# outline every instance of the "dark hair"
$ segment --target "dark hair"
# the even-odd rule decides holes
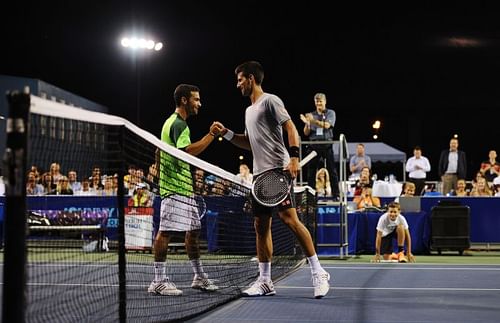
[[[182,97],[184,97],[188,100],[192,95],[191,91],[192,92],[200,92],[199,88],[197,86],[186,84],[179,84],[176,88],[174,92],[174,100],[176,107],[180,106]]]
[[[257,85],[261,85],[263,81],[264,77],[264,70],[262,66],[259,62],[255,61],[249,61],[243,63],[236,67],[235,72],[236,75],[240,73],[244,76],[248,78],[251,74],[252,75],[254,76],[255,82]]]
[[[388,204],[388,208],[395,208],[400,209],[400,204],[397,202],[393,202],[395,201],[391,202]]]

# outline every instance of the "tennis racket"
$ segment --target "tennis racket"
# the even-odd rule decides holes
[[[252,188],[252,195],[257,202],[262,205],[268,207],[274,207],[284,201],[290,192],[292,183],[292,178],[289,172],[278,169],[274,169],[265,172],[259,176],[257,178],[254,182]],[[300,161],[300,167],[302,167],[318,154],[314,151],[313,151]]]

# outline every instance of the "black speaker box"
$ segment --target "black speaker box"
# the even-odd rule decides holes
[[[464,250],[470,248],[470,209],[468,206],[458,205],[436,205],[431,210],[431,250],[436,250],[440,255],[442,250],[447,250],[458,251],[461,255]]]

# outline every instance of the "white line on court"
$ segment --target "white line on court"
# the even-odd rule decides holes
[[[426,288],[404,287],[394,288],[390,287],[384,288],[386,287],[379,287],[381,288],[373,287],[374,288],[368,287],[340,287],[334,286],[329,289],[338,290],[402,290],[406,291],[410,290],[417,291],[460,291],[469,292],[482,291],[491,291],[496,292],[500,291],[500,288]],[[311,289],[314,287],[307,287],[289,286],[277,285],[276,289]]]
[[[423,270],[428,270],[432,271],[437,270],[444,270],[449,271],[447,270],[474,271],[500,271],[500,267],[414,267],[411,265],[407,267],[403,266],[391,267],[384,265],[380,266],[368,266],[364,267],[358,266],[323,266],[323,268],[328,269],[334,269],[365,270]]]

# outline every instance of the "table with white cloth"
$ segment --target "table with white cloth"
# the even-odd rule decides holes
[[[392,183],[378,180],[373,183],[372,194],[373,196],[380,197],[396,197],[401,195],[402,189],[402,183],[397,183],[399,182]]]

